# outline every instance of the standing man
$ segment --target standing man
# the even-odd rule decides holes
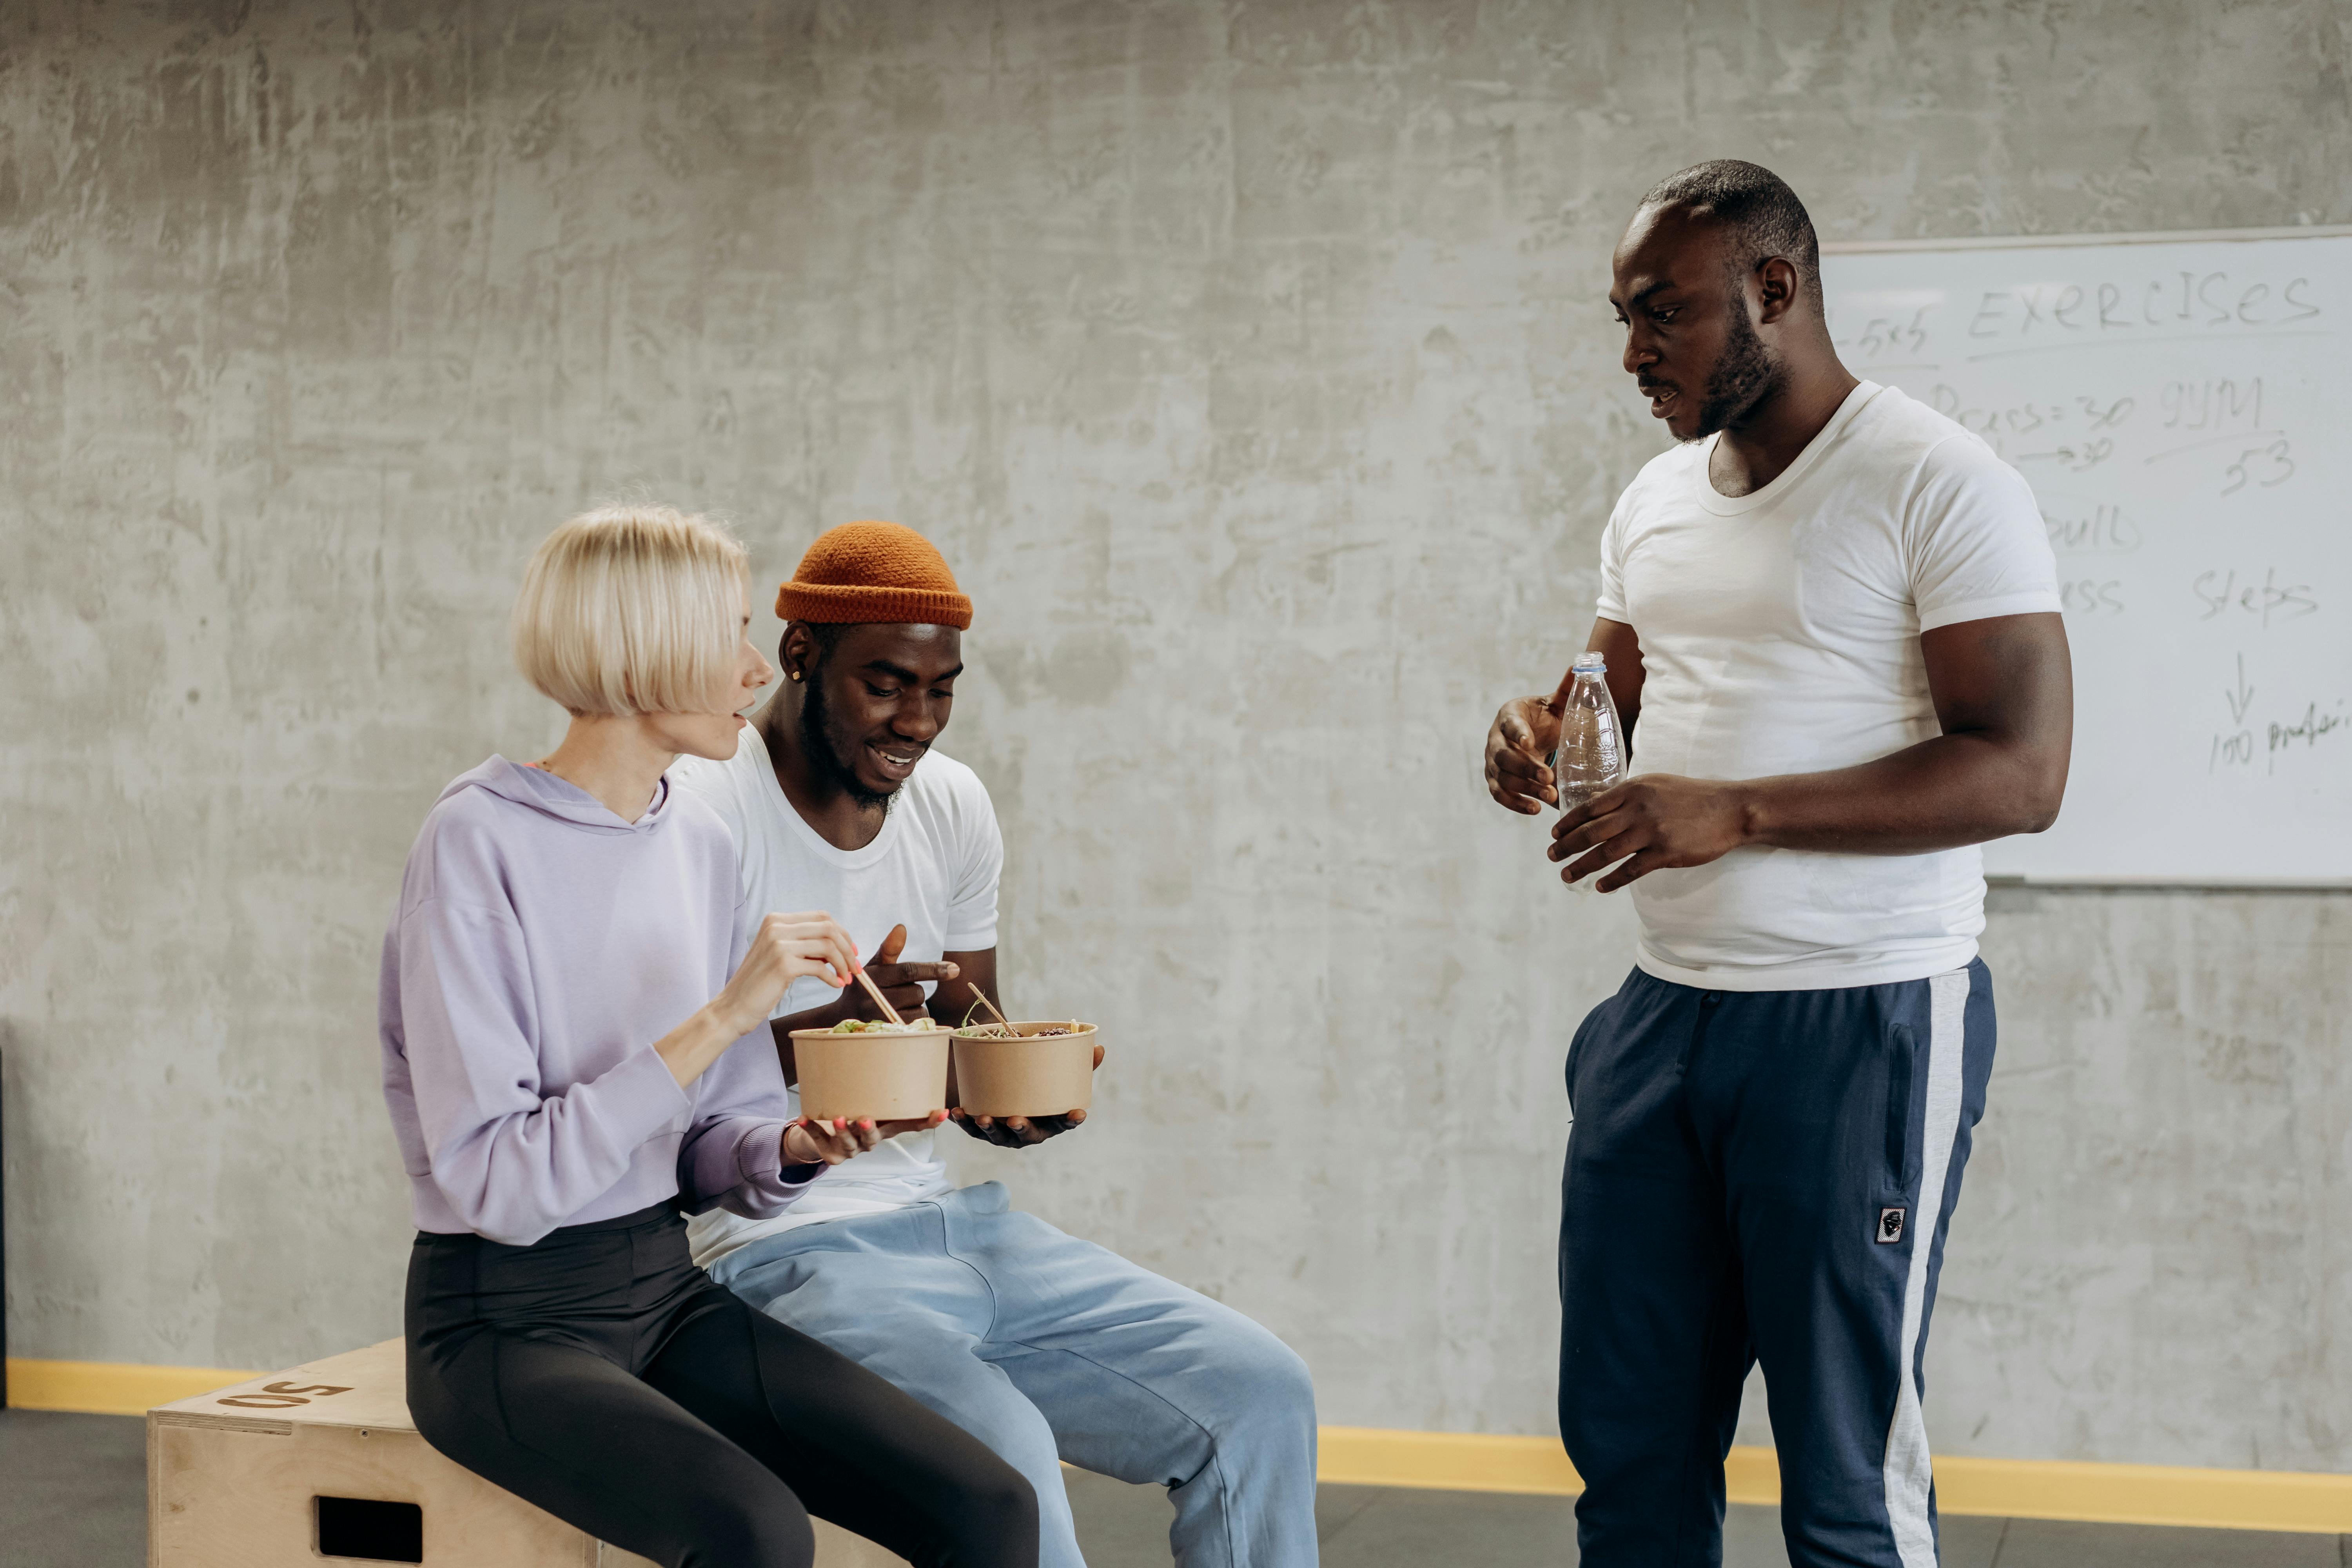
[[[1188,1568],[1314,1568],[1316,1419],[1307,1368],[1276,1337],[1239,1312],[1015,1210],[997,1183],[957,1189],[948,1177],[929,1123],[883,1124],[887,1141],[824,1172],[783,1215],[750,1221],[714,1209],[689,1227],[696,1261],[757,1308],[879,1373],[986,1444],[1029,1479],[1038,1497],[1041,1568],[1082,1568],[1059,1461],[1171,1490],[1175,1560]],[[669,775],[729,824],[748,896],[834,911],[894,1008],[959,1024],[981,990],[998,1002],[997,900],[1003,847],[987,789],[971,769],[932,749],[950,713],[972,609],[937,549],[911,529],[856,521],[822,535],[780,590],[779,694],[741,729],[731,762],[683,761]],[[813,983],[785,992],[771,1025],[793,1081],[790,1031],[877,1016],[860,987],[839,992]],[[1033,1145],[1083,1121],[1086,1115],[994,1121],[954,1113],[964,1131],[1003,1146]]]
[[[1933,1568],[1935,1501],[1921,1410],[1923,1352],[1941,1254],[1994,1052],[1994,1000],[1976,940],[1983,926],[1980,842],[2049,826],[2059,808],[2070,754],[2072,688],[2053,562],[2034,498],[2021,477],[1957,424],[1843,367],[1826,330],[1814,229],[1793,192],[1761,166],[1717,160],[1677,173],[1647,194],[1614,254],[1612,301],[1627,332],[1623,365],[1680,445],[1649,462],[1624,492],[1603,534],[1600,613],[1591,635],[1643,771],[1559,818],[1549,853],[1569,880],[1631,889],[1642,925],[1637,969],[1579,1028],[1566,1067],[1574,1124],[1563,1184],[1559,1416],[1564,1443],[1586,1484],[1577,1510],[1585,1568],[1672,1568],[1720,1562],[1723,1471],[1747,1371],[1761,1358],[1781,1472],[1783,1524],[1791,1564]],[[1559,724],[1542,697],[1505,703],[1487,737],[1486,779],[1496,802],[1529,815],[1558,799],[1543,761]]]

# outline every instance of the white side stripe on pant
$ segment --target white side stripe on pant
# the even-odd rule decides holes
[[[1936,1568],[1937,1557],[1928,1510],[1931,1465],[1915,1366],[1924,1318],[1928,1269],[1961,1109],[1965,1015],[1971,977],[1964,968],[1929,979],[1931,1009],[1922,1148],[1921,1184],[1910,1226],[1908,1266],[1898,1343],[1900,1373],[1899,1391],[1887,1437],[1883,1470],[1885,1499],[1902,1568]]]

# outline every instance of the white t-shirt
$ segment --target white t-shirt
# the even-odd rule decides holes
[[[893,798],[879,833],[864,847],[845,851],[829,843],[804,821],[782,791],[760,731],[745,724],[734,757],[724,763],[682,756],[667,776],[716,809],[734,837],[744,893],[759,913],[825,910],[843,925],[863,955],[874,954],[895,924],[908,928],[900,962],[937,962],[945,952],[977,952],[994,948],[1003,843],[986,788],[971,768],[931,749]],[[698,1263],[706,1266],[750,1240],[820,1221],[897,1209],[952,1190],[930,1131],[901,1135],[824,1173],[792,1206],[774,1218],[754,1221],[715,1210],[689,1221],[689,1242]],[[826,1005],[840,994],[819,979],[803,978],[788,988],[772,1017]]]
[[[1631,761],[1634,771],[1733,780],[1836,770],[1885,756],[1939,734],[1919,643],[1921,632],[1971,620],[2060,609],[2055,564],[2035,499],[2023,479],[1963,427],[1904,395],[1864,381],[1784,474],[1746,497],[1723,497],[1707,479],[1713,440],[1681,446],[1650,461],[1623,493],[1603,535],[1600,616],[1633,627],[1645,671]],[[1658,978],[1708,989],[1750,991],[1839,988],[1918,979],[1969,963],[1984,923],[1980,850],[1971,847],[1922,855],[1883,856],[1745,847],[1702,867],[1652,871],[1630,889],[1642,923],[1639,966]]]

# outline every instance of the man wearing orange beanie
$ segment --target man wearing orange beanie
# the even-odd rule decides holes
[[[825,1172],[782,1216],[755,1222],[714,1210],[689,1229],[698,1263],[759,1309],[869,1367],[982,1440],[1030,1479],[1039,1500],[1042,1568],[1082,1568],[1059,1462],[1171,1489],[1176,1560],[1191,1568],[1303,1568],[1314,1563],[1315,1412],[1307,1369],[1280,1341],[1244,1315],[1010,1207],[1002,1184],[954,1187],[923,1123],[901,1123],[877,1147]],[[847,930],[895,1010],[960,1023],[979,991],[997,1001],[997,892],[1003,847],[987,790],[971,770],[933,749],[950,712],[972,607],[936,548],[911,529],[858,521],[835,528],[813,543],[776,602],[785,622],[777,696],[744,725],[730,763],[682,759],[668,776],[717,808],[734,834],[744,891],[754,908],[826,908]],[[793,1079],[789,1031],[874,1016],[862,991],[800,984],[784,994],[772,1025]],[[1078,1125],[1086,1114],[995,1121],[954,1113],[964,1131],[1009,1147],[1038,1142]]]

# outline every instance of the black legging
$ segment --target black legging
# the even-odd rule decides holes
[[[810,1512],[876,1542],[924,1568],[1035,1568],[1039,1542],[1035,1498],[1027,1481],[982,1443],[869,1371],[750,1308],[691,1264],[682,1220],[665,1205],[614,1220],[561,1229],[530,1247],[506,1247],[472,1235],[419,1235],[413,1251],[406,1298],[407,1389],[412,1416],[427,1443],[462,1466],[602,1540],[676,1568],[808,1568],[814,1554]]]

